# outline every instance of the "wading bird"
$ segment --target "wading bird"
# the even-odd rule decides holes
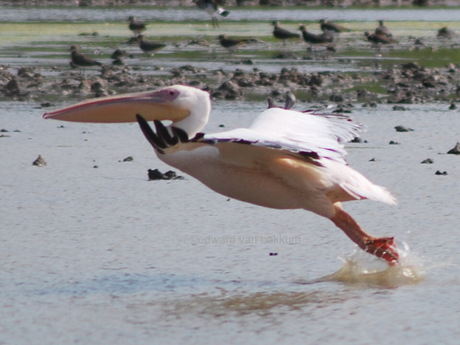
[[[71,60],[70,64],[72,68],[81,67],[97,66],[101,66],[103,64],[99,62],[88,57],[80,52],[80,50],[78,46],[72,45],[69,49],[71,52]]]
[[[323,32],[320,34],[314,34],[310,32],[308,32],[305,25],[301,25],[300,27],[299,25],[299,29],[302,33],[302,37],[306,43],[315,44],[319,44],[332,43],[334,40],[334,36],[330,31],[328,32]]]
[[[273,35],[275,38],[283,40],[283,44],[286,44],[286,40],[289,39],[298,39],[300,36],[300,34],[292,32],[288,30],[281,27],[280,26],[278,21],[273,21],[272,24],[274,26]]]
[[[373,43],[376,44],[385,44],[398,43],[398,41],[394,39],[390,36],[385,35],[381,34],[370,34],[369,32],[365,32],[364,35],[367,39],[368,41]]]
[[[158,51],[166,47],[166,44],[150,41],[144,39],[143,35],[138,35],[138,40],[140,49],[145,53],[148,54],[153,55]]]
[[[225,48],[231,52],[234,52],[238,46],[244,45],[253,42],[257,42],[257,40],[250,38],[240,39],[234,38],[230,38],[223,34],[218,36],[218,39],[221,46]]]
[[[138,20],[134,16],[130,16],[128,19],[129,23],[128,27],[133,33],[136,36],[140,34],[144,31],[146,30],[146,25],[145,23]]]
[[[219,26],[218,21],[218,16],[227,17],[230,13],[229,11],[225,10],[222,6],[220,1],[218,0],[194,0],[194,1],[199,8],[206,11],[211,16],[212,20],[212,24],[214,28],[218,27]]]
[[[278,209],[305,209],[329,219],[363,250],[385,260],[390,264],[398,263],[398,256],[392,237],[376,238],[366,233],[349,214],[342,209],[341,202],[354,200],[367,199],[393,204],[395,200],[387,190],[373,183],[346,164],[344,143],[356,137],[362,127],[346,116],[338,114],[321,114],[310,111],[302,112],[287,109],[271,108],[264,111],[247,127],[214,134],[199,133],[208,122],[211,110],[210,94],[206,92],[189,86],[175,85],[151,92],[121,95],[84,101],[78,104],[44,114],[44,118],[68,121],[109,123],[138,121],[142,131],[160,160],[194,177],[213,190],[228,197],[257,205]],[[154,121],[155,131],[148,125],[147,121]],[[163,120],[171,122],[164,126]]]
[[[331,22],[324,18],[319,20],[321,30],[324,32],[330,31],[338,33],[349,31],[351,31],[350,30],[338,24]]]
[[[379,25],[375,30],[375,35],[381,35],[391,37],[393,36],[390,30],[384,25],[384,21],[382,20],[380,20],[378,21]]]

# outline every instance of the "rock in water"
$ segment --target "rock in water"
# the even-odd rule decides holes
[[[36,160],[32,163],[32,165],[40,167],[45,166],[46,166],[47,163],[46,162],[44,159],[41,155],[39,155]]]
[[[411,128],[410,128],[403,126],[399,125],[399,126],[394,127],[397,132],[406,132],[415,131]]]
[[[453,148],[446,153],[450,154],[458,154],[456,155],[460,154],[460,142],[457,142],[454,148]]]
[[[170,170],[165,173],[160,172],[158,169],[148,169],[148,176],[149,180],[170,180],[183,179],[183,177],[182,176],[178,176],[175,172]]]

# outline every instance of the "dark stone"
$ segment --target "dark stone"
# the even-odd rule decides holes
[[[39,155],[36,160],[33,161],[32,165],[40,167],[45,166],[46,166],[47,163],[46,162],[42,156],[40,155]]]
[[[460,142],[457,142],[455,146],[446,153],[449,154],[456,154],[456,155],[460,154]]]
[[[403,126],[399,125],[394,127],[397,132],[406,132],[415,131],[411,128],[410,128]]]
[[[148,170],[148,176],[149,180],[170,180],[183,179],[183,177],[182,176],[178,176],[175,172],[170,170],[165,173],[160,172],[158,169],[153,169],[155,170],[149,169]]]

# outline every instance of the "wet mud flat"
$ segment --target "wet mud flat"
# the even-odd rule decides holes
[[[239,100],[258,100],[271,96],[281,101],[286,90],[293,91],[301,101],[310,102],[334,103],[341,106],[352,103],[375,105],[379,103],[409,104],[431,102],[455,103],[459,93],[458,87],[460,56],[460,38],[456,32],[458,23],[450,23],[452,35],[448,37],[438,37],[438,31],[445,23],[428,23],[420,30],[421,23],[389,23],[396,41],[390,44],[376,44],[368,41],[362,32],[372,29],[377,24],[365,22],[342,23],[350,27],[351,32],[337,34],[332,44],[311,45],[299,40],[284,44],[272,37],[270,23],[247,23],[237,26],[230,22],[222,23],[220,28],[213,29],[203,22],[191,24],[167,23],[157,26],[160,32],[149,38],[167,46],[153,56],[142,53],[134,37],[130,37],[126,24],[116,23],[107,25],[96,24],[90,25],[94,30],[82,31],[84,26],[76,25],[74,31],[69,31],[72,24],[67,25],[65,33],[59,33],[59,24],[54,31],[57,38],[53,43],[40,36],[31,44],[9,42],[0,51],[0,93],[5,100],[26,100],[52,105],[56,100],[89,98],[127,92],[145,91],[173,84],[185,84],[208,90],[214,99]],[[84,53],[101,62],[102,67],[71,68],[69,50],[70,44],[80,45]],[[217,34],[228,31],[234,37],[253,38],[253,41],[230,51],[219,45]],[[308,25],[317,32],[318,23],[313,22]],[[295,24],[286,23],[291,30],[297,29]],[[176,36],[179,31],[190,32],[182,36]]]

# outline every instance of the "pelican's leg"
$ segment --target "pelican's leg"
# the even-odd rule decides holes
[[[336,211],[335,215],[331,218],[335,225],[344,231],[346,235],[362,249],[367,252],[385,260],[391,265],[398,263],[399,256],[394,245],[394,237],[376,238],[371,236],[364,231],[351,216],[342,209],[338,203],[335,206]]]

